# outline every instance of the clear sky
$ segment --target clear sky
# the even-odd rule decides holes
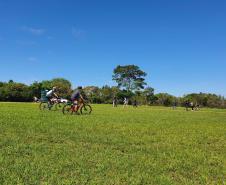
[[[156,92],[167,92],[174,95],[181,95],[192,92],[210,92],[226,96],[226,0],[220,0],[0,0],[0,81],[7,81],[11,79],[29,84],[35,80],[39,81],[56,77],[63,77],[71,81],[74,86],[81,85],[96,85],[101,86],[105,84],[114,85],[111,80],[113,68],[119,65],[134,64],[139,66],[148,74],[147,79],[148,84],[155,88]]]

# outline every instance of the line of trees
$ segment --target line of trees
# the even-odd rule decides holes
[[[108,104],[112,103],[114,97],[117,99],[119,104],[123,103],[123,99],[126,97],[131,104],[136,100],[138,104],[143,105],[158,105],[171,106],[173,105],[184,106],[186,101],[192,102],[201,106],[206,107],[226,108],[226,100],[223,96],[219,96],[215,94],[203,93],[195,93],[186,95],[182,97],[176,97],[172,95],[166,93],[162,93],[154,94],[154,88],[147,86],[147,83],[145,81],[145,76],[148,75],[137,66],[133,65],[128,65],[126,66],[118,66],[114,69],[112,78],[118,85],[110,87],[111,86],[106,85],[102,87],[92,86],[83,87],[83,90],[86,97],[91,103],[95,103],[99,104],[104,103]],[[46,80],[39,82],[35,82],[29,85],[12,81],[6,82],[0,82],[0,101],[23,102],[29,102],[33,101],[34,97],[40,98],[40,94],[41,90],[52,89],[53,86],[56,86],[58,93],[60,97],[70,99],[72,91],[72,85],[70,81],[63,78],[57,78],[50,80]]]
[[[223,96],[219,96],[215,94],[199,93],[195,93],[186,95],[182,97],[176,97],[172,95],[165,93],[161,93],[155,94],[153,87],[147,87],[141,90],[133,91],[120,88],[116,86],[111,86],[106,85],[102,87],[92,86],[83,87],[84,94],[85,94],[87,99],[92,103],[102,104],[103,103],[109,104],[112,103],[113,98],[116,97],[119,104],[123,102],[124,97],[127,97],[129,99],[129,103],[131,103],[135,100],[141,105],[157,105],[170,106],[176,104],[179,106],[184,106],[185,102],[188,101],[200,104],[200,106],[207,107],[226,108],[226,100]],[[41,90],[46,89],[50,89],[54,86],[58,86],[58,92],[59,96],[65,98],[69,99],[71,95],[72,91],[72,87],[71,82],[67,80],[62,78],[57,78],[52,80],[37,82],[32,83],[31,85],[27,85],[22,83],[18,83],[11,80],[8,82],[0,82],[0,101],[21,102],[32,102],[34,97],[40,98],[40,94]]]
[[[118,88],[117,86],[111,86],[106,85],[102,87],[92,86],[83,87],[83,91],[90,103],[95,103],[100,104],[104,103],[108,104],[112,103],[113,98],[116,97],[120,105],[125,97],[129,99],[129,104],[136,100],[140,105],[156,105],[171,106],[175,104],[179,106],[184,106],[186,101],[194,102],[201,106],[206,107],[226,108],[226,101],[224,97],[213,94],[201,93],[195,93],[186,95],[182,97],[176,97],[172,95],[165,93],[161,93],[155,94],[153,87],[147,87],[141,90],[137,91],[132,91]],[[11,80],[8,82],[0,82],[0,101],[19,102],[32,102],[34,97],[40,98],[40,94],[41,90],[46,89],[50,89],[54,86],[58,86],[58,93],[60,97],[70,99],[72,91],[72,87],[71,83],[67,80],[62,78],[56,78],[56,79],[45,81],[39,82],[35,82],[30,85],[14,82]]]

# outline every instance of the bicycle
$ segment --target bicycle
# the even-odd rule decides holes
[[[56,110],[60,110],[58,109],[62,110],[63,107],[65,103],[64,104],[61,100],[61,98],[56,98],[52,100],[54,109]]]
[[[46,101],[42,101],[39,105],[39,109],[42,110],[51,110],[54,106],[54,109],[55,111],[59,109],[62,109],[64,104],[66,103],[61,102],[61,98],[55,98],[50,101],[52,102]]]
[[[91,114],[92,110],[92,107],[84,101],[82,99],[81,102],[79,104],[75,104],[72,102],[67,103],[63,108],[62,110],[63,114],[68,115],[66,114],[70,115],[69,114],[71,115],[75,113],[78,114],[79,114],[79,110],[80,112],[80,113],[84,115],[88,115]]]

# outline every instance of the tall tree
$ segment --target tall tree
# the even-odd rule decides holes
[[[32,96],[31,91],[30,91],[28,86],[24,84],[20,83],[17,83],[12,81],[8,83],[5,87],[4,91],[5,97],[5,101],[12,101],[23,102],[30,101],[32,100]]]
[[[45,80],[41,82],[42,86],[42,89],[48,89],[48,90],[52,89],[53,86],[57,87],[57,92],[60,97],[69,98],[71,94],[71,86],[72,88],[71,82],[63,78],[55,78],[51,80]]]
[[[92,103],[103,103],[101,102],[100,93],[100,88],[96,86],[88,86],[86,87],[85,88],[84,86],[83,91],[86,95],[87,99]]]
[[[124,88],[128,91],[132,91],[142,89],[144,89],[145,84],[146,85],[144,77],[146,76],[146,73],[139,68],[139,67],[135,65],[131,65],[121,66],[119,65],[114,69],[113,74],[113,80],[116,81],[116,82],[120,88]]]
[[[32,83],[29,87],[32,94],[32,96],[34,96],[38,98],[40,98],[42,87],[42,83],[40,83],[36,81]]]
[[[159,105],[169,106],[172,105],[175,100],[175,97],[167,93],[159,93],[155,95],[156,99],[156,103]]]
[[[154,88],[150,87],[146,87],[148,88],[145,88],[143,92],[142,93],[142,94],[145,98],[145,104],[149,104],[153,103],[155,99],[154,92]]]

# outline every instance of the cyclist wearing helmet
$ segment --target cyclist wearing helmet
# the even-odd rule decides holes
[[[56,91],[57,88],[55,87],[54,86],[51,90],[46,93],[46,97],[47,97],[49,103],[53,102],[50,100],[53,98],[58,98],[58,94],[57,96]]]
[[[83,96],[82,95],[82,88],[80,85],[77,89],[76,88],[72,94],[71,98],[72,102],[79,101],[80,100],[84,100]]]
[[[82,87],[80,86],[76,89],[75,89],[71,96],[71,101],[77,106],[79,102],[84,101],[84,99],[82,95]],[[77,107],[76,108],[77,110]]]

